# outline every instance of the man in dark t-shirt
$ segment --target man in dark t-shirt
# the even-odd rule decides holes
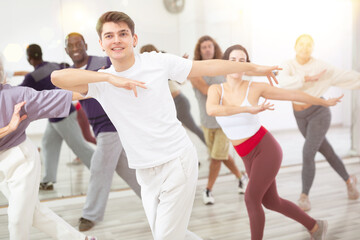
[[[86,202],[84,207],[82,216],[79,221],[79,231],[85,231],[90,230],[96,222],[102,221],[104,214],[111,185],[114,171],[133,189],[136,194],[140,197],[140,187],[136,179],[135,170],[129,168],[126,154],[123,148],[117,132],[114,126],[97,100],[93,99],[80,100],[81,105],[87,116],[97,140],[97,146],[91,161],[91,175],[87,195]],[[65,50],[74,63],[73,68],[78,68],[88,70],[96,71],[100,69],[109,67],[111,64],[109,57],[87,56],[87,45],[82,35],[78,33],[69,33],[65,40]]]
[[[71,104],[69,111],[69,116],[65,118],[50,118],[42,139],[42,152],[44,161],[45,175],[40,184],[40,190],[53,190],[53,185],[56,181],[58,164],[62,142],[65,141],[69,147],[84,163],[89,169],[90,167],[91,158],[94,152],[94,151],[89,144],[87,144],[81,133],[80,127],[77,122],[75,107]],[[53,71],[62,68],[60,64],[43,61],[42,56],[42,52],[40,46],[36,44],[32,44],[27,47],[27,54],[28,62],[34,67],[34,71],[26,75],[24,81],[19,85],[30,87],[38,91],[54,89],[56,88],[51,82],[50,76]]]

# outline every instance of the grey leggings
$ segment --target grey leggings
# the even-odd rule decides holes
[[[335,152],[325,136],[330,126],[331,118],[331,113],[329,108],[321,106],[311,106],[311,107],[302,111],[293,111],[300,131],[305,138],[305,142],[303,148],[302,188],[302,193],[308,195],[314,179],[315,173],[315,154],[319,151],[326,159],[331,166],[341,177],[344,181],[348,181],[349,175],[342,161]]]
[[[192,132],[197,135],[202,142],[206,145],[203,132],[200,128],[194,121],[190,112],[190,104],[187,98],[181,93],[173,99],[176,107],[177,114],[177,118],[182,122],[182,124]]]

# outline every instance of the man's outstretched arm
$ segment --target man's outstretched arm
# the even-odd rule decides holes
[[[104,82],[108,82],[116,87],[123,88],[134,91],[136,97],[137,93],[136,87],[146,88],[145,83],[140,81],[132,80],[116,76],[108,73],[89,71],[90,70],[74,69],[69,68],[61,70],[54,71],[51,75],[51,80],[54,85],[60,88],[80,93],[86,95],[88,91],[88,83]]]

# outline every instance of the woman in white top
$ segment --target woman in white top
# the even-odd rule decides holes
[[[273,110],[271,104],[265,102],[261,105],[258,105],[259,98],[283,100],[297,101],[319,105],[332,106],[339,102],[342,97],[327,100],[314,97],[300,91],[280,89],[265,83],[250,82],[242,79],[244,73],[240,74],[228,74],[226,83],[213,85],[209,88],[206,108],[209,115],[214,116],[225,133],[244,162],[245,167],[249,177],[249,181],[245,195],[245,201],[250,221],[251,235],[251,240],[259,240],[263,238],[263,234],[265,222],[265,217],[262,205],[269,209],[283,214],[291,218],[305,226],[311,234],[312,239],[322,239],[325,235],[327,227],[327,222],[313,219],[293,203],[278,196],[275,178],[281,165],[282,157],[282,152],[280,146],[269,132],[263,127],[262,127],[256,114],[264,110]],[[240,45],[234,45],[226,50],[223,58],[229,60],[239,62],[249,62],[248,54],[245,48]]]
[[[315,156],[317,152],[321,153],[333,168],[346,183],[348,192],[348,199],[359,199],[359,193],[356,187],[357,180],[355,176],[350,176],[347,171],[342,161],[335,152],[325,136],[330,126],[331,120],[331,113],[328,107],[320,106],[315,106],[312,104],[308,104],[293,102],[293,108],[298,127],[300,131],[305,138],[305,142],[303,148],[302,190],[298,203],[301,208],[306,211],[311,209],[311,205],[308,197],[315,175]],[[320,60],[316,59],[311,56],[313,50],[314,42],[310,35],[304,34],[297,38],[295,45],[296,58],[286,61],[283,65],[283,70],[279,74],[279,83],[282,88],[299,90],[315,97],[320,97],[332,86],[350,89],[360,88],[360,72],[352,71],[338,69]]]

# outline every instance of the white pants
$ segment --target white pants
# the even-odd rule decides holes
[[[34,144],[27,138],[24,142],[17,146],[0,152],[0,190],[9,201],[8,212],[8,224],[10,240],[25,240],[29,239],[29,235],[30,227],[33,226],[46,233],[55,239],[67,240],[71,239],[78,240],[84,240],[85,236],[76,230],[51,210],[39,202],[38,197],[41,169],[39,154]]]
[[[181,156],[164,164],[152,168],[140,169],[136,170],[137,179],[141,187],[141,193],[143,205],[153,236],[155,240],[173,240],[196,239],[202,239],[187,230],[195,195],[198,176],[198,161],[195,147],[192,145],[185,149]]]

